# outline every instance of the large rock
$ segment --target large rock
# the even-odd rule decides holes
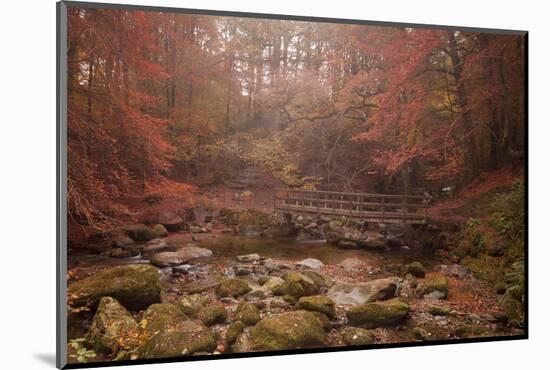
[[[171,330],[161,332],[153,336],[142,345],[136,352],[137,358],[144,359],[174,357],[189,355],[196,353],[210,353],[214,351],[216,347],[216,341],[214,335],[209,329],[202,325],[193,321],[184,321]]]
[[[367,328],[374,328],[398,324],[404,321],[408,316],[410,309],[409,305],[398,298],[396,298],[386,301],[368,303],[363,305],[356,306],[347,311],[346,315],[350,324],[355,326],[359,326]]]
[[[254,304],[245,302],[241,302],[238,306],[236,311],[235,320],[240,321],[246,325],[249,326],[255,325],[260,319],[260,313],[258,309]]]
[[[301,268],[309,269],[314,270],[318,270],[325,265],[324,264],[323,262],[315,258],[307,258],[305,259],[300,261],[296,263],[297,266]]]
[[[212,255],[212,251],[208,249],[190,245],[185,247],[181,248],[176,251],[172,252],[169,251],[157,253],[152,256],[150,260],[151,264],[160,267],[174,266],[183,264],[195,259],[209,257]]]
[[[416,261],[405,266],[405,269],[404,274],[410,274],[416,277],[420,277],[421,278],[425,277],[425,271],[424,267],[420,262]]]
[[[345,344],[352,346],[366,345],[374,343],[374,335],[372,331],[366,329],[353,327],[346,327],[341,331],[342,338]]]
[[[244,280],[236,278],[225,278],[221,280],[216,288],[216,294],[218,298],[231,297],[235,298],[244,295],[252,290],[248,283]]]
[[[378,300],[388,299],[394,297],[400,279],[394,277],[372,280],[364,283],[339,283],[332,286],[326,295],[333,300],[337,304],[345,304],[360,305]]]
[[[209,326],[216,324],[220,324],[224,322],[227,318],[227,312],[225,308],[222,304],[215,304],[204,308],[199,312],[198,317],[204,325]]]
[[[326,334],[320,321],[316,315],[310,312],[299,310],[300,311],[288,312],[279,314],[260,320],[250,331],[250,339],[252,350],[271,351],[305,348],[318,346],[322,346],[326,338]]]
[[[426,279],[417,286],[416,290],[416,294],[417,298],[446,298],[448,294],[448,279],[444,276],[434,276]]]
[[[270,292],[276,295],[280,295],[284,294],[284,281],[281,277],[272,276],[271,278],[270,276],[262,286],[262,290],[267,291],[265,292]],[[280,294],[275,294],[278,293]]]
[[[94,316],[88,332],[86,336],[87,341],[93,346],[96,351],[100,351],[112,353],[118,350],[119,346],[119,339],[123,339],[127,337],[131,334],[137,332],[137,324],[134,319],[126,309],[116,300],[110,297],[104,297],[100,299],[98,308]]]
[[[299,298],[305,296],[316,295],[319,291],[319,286],[312,279],[301,273],[297,272],[289,272],[285,274],[284,279],[285,280],[284,287],[285,294],[287,294],[295,298]]]
[[[137,224],[135,225],[128,225],[123,227],[123,229],[129,237],[135,241],[139,241],[144,242],[157,238],[161,236],[158,231],[154,229],[143,224]]]
[[[140,322],[140,326],[147,334],[152,335],[161,331],[171,330],[172,329],[182,322],[188,319],[184,313],[180,311],[178,307],[170,303],[160,303],[151,305],[143,314]]]
[[[322,313],[326,315],[330,318],[334,318],[336,315],[335,305],[333,301],[329,298],[325,296],[319,295],[316,296],[301,297],[295,307],[296,309],[300,310],[313,311]]]
[[[166,211],[160,213],[158,219],[158,223],[162,225],[169,231],[178,231],[186,228],[184,220],[179,216],[172,212]]]
[[[133,310],[138,310],[143,309],[154,303],[160,302],[160,296],[161,290],[157,268],[149,265],[139,264],[130,264],[105,269],[93,275],[76,282],[68,287],[68,297],[69,305],[73,307],[78,307],[88,305],[95,306],[102,297],[111,297],[117,299],[125,308]]]
[[[323,287],[327,287],[328,288],[334,285],[334,282],[330,277],[323,274],[317,271],[311,270],[304,270],[306,271],[302,271],[302,274],[308,277],[312,280],[313,280],[316,285],[321,288]]]
[[[252,209],[239,212],[238,219],[237,230],[240,235],[251,237],[259,237],[259,236],[276,239],[293,236],[297,231],[293,224],[289,220],[288,218],[277,212],[272,213],[268,213]]]
[[[332,221],[323,225],[323,230],[327,243],[337,245],[344,248],[349,248],[360,247],[364,246],[368,238],[367,235],[356,229],[350,227],[340,226]]]
[[[209,301],[208,297],[200,294],[191,294],[193,295],[184,296],[178,299],[175,304],[180,310],[188,316],[192,318],[196,318],[198,313],[200,312]]]
[[[166,228],[161,224],[155,224],[153,228],[156,233],[157,231],[157,233],[160,237],[164,237],[168,236],[168,232]]]

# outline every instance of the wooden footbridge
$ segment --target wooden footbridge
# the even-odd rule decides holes
[[[362,220],[367,222],[388,223],[422,224],[427,223],[427,209],[429,205],[429,198],[423,196],[403,195],[356,193],[283,189],[274,191],[274,205],[275,209],[288,212],[305,213],[353,218]]]

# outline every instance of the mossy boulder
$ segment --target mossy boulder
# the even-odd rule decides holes
[[[199,312],[198,317],[204,325],[209,326],[216,324],[220,324],[226,321],[227,317],[227,312],[225,308],[222,304],[215,304],[205,308]]]
[[[227,346],[231,346],[236,341],[238,336],[244,331],[245,325],[245,324],[240,321],[235,321],[227,327],[225,338],[225,342]]]
[[[369,328],[375,328],[399,324],[405,320],[410,312],[410,306],[399,298],[395,298],[387,301],[373,302],[351,308],[346,314],[348,321],[351,325]]]
[[[152,304],[143,314],[140,322],[140,326],[146,333],[151,334],[161,331],[165,331],[175,327],[182,322],[188,320],[187,316],[182,312],[179,309],[176,305],[169,303]]]
[[[374,343],[374,335],[372,331],[366,329],[354,327],[346,327],[341,331],[342,338],[345,344],[349,346],[369,345]]]
[[[157,238],[161,236],[159,232],[153,228],[143,224],[137,224],[135,225],[128,225],[123,227],[124,232],[129,236],[132,240],[140,242],[145,242]]]
[[[395,277],[390,277],[388,278],[378,279],[362,283],[337,283],[329,289],[327,296],[333,300],[337,304],[348,304],[359,305],[378,300],[388,299],[394,297],[395,295],[399,279]]]
[[[302,274],[310,278],[319,287],[325,287],[329,288],[334,285],[334,281],[329,277],[317,271],[310,270],[306,270],[302,272]]]
[[[329,298],[321,295],[301,297],[295,307],[296,309],[300,310],[313,311],[322,313],[326,315],[330,318],[334,318],[336,315],[335,305],[333,301]]]
[[[229,297],[233,297],[235,298],[244,295],[252,290],[248,283],[244,280],[235,278],[225,278],[221,279],[216,289],[216,294],[218,298]]]
[[[312,279],[301,273],[292,271],[285,274],[284,279],[284,293],[297,298],[304,296],[316,295],[319,291],[319,286]]]
[[[284,295],[285,293],[285,283],[283,279],[279,277],[273,276],[274,277],[269,277],[264,283],[262,286],[262,289],[267,292],[271,292],[274,295]]]
[[[205,305],[209,302],[209,298],[203,295],[199,294],[191,294],[193,295],[184,296],[176,300],[175,304],[183,313],[192,318],[196,318],[200,310],[202,310]]]
[[[431,305],[429,306],[428,307],[428,312],[433,315],[436,316],[449,316],[453,314],[453,311],[447,307],[440,306],[436,305]]]
[[[117,300],[126,308],[132,310],[138,310],[146,308],[150,305],[160,301],[161,288],[157,269],[153,266],[140,264],[131,264],[107,268],[95,274],[76,282],[68,287],[68,298],[70,307],[78,307],[88,305],[95,306],[102,297],[111,297]]]
[[[465,325],[458,327],[455,331],[455,336],[456,336],[460,338],[471,338],[482,337],[486,336],[490,334],[487,328],[483,326],[469,325]]]
[[[136,355],[141,359],[161,358],[183,356],[198,353],[210,353],[214,351],[216,347],[216,341],[212,332],[206,327],[193,321],[185,321],[177,325],[173,330],[160,332],[149,339],[136,351]]]
[[[235,320],[240,321],[246,325],[249,326],[255,325],[260,319],[260,313],[258,309],[254,304],[246,302],[241,302],[238,306],[236,311]]]
[[[110,297],[104,297],[100,299],[98,308],[94,316],[88,332],[86,336],[87,341],[92,345],[95,351],[101,351],[111,353],[116,352],[119,348],[119,339],[127,337],[132,333],[137,332],[137,323],[128,311],[116,300]]]
[[[405,266],[405,274],[410,274],[416,277],[421,277],[421,278],[425,277],[425,271],[424,267],[420,262],[416,261]]]
[[[166,228],[161,224],[156,224],[153,228],[154,231],[161,237],[163,237],[168,236],[168,232]]]
[[[428,278],[418,285],[416,290],[416,294],[417,298],[423,298],[429,296],[435,298],[446,298],[448,295],[448,279],[444,276],[434,276]]]
[[[322,346],[326,338],[326,334],[320,321],[315,314],[307,311],[300,310],[298,311],[288,312],[279,314],[260,320],[250,331],[250,341],[253,350],[268,351],[274,351],[290,349],[295,349]]]

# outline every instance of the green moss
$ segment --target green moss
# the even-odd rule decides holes
[[[351,327],[346,327],[341,331],[342,338],[345,344],[352,346],[366,345],[374,343],[374,335],[372,331],[361,328]]]
[[[196,318],[200,310],[207,304],[209,300],[206,296],[199,294],[193,294],[191,295],[182,297],[175,302],[176,306],[184,313],[188,316],[192,318]]]
[[[373,328],[398,324],[404,321],[408,316],[410,309],[409,305],[398,298],[396,298],[386,301],[368,303],[363,305],[356,306],[347,311],[346,315],[350,324],[356,326],[361,326],[367,328]]]
[[[250,330],[250,339],[253,350],[274,351],[288,349],[294,349],[311,347],[323,345],[326,335],[321,323],[317,317],[313,313],[305,311],[295,311],[278,314],[271,317],[262,319]]]
[[[452,311],[447,307],[440,306],[434,305],[429,305],[428,308],[428,312],[433,315],[436,316],[448,316],[452,314]]]
[[[244,295],[252,290],[246,281],[241,279],[231,278],[225,278],[220,281],[218,286],[216,288],[216,294],[218,298],[227,297],[238,297]]]
[[[460,338],[470,338],[481,337],[485,336],[490,335],[485,327],[481,326],[469,325],[459,326],[455,331],[455,335]]]
[[[86,305],[96,306],[99,300],[103,297],[111,297],[117,300],[128,309],[136,310],[143,309],[154,303],[160,302],[160,294],[161,290],[158,273],[157,269],[153,266],[141,264],[134,265],[125,265],[107,268],[93,275],[76,282],[68,287],[68,293],[69,305],[73,307],[78,307]]]
[[[236,312],[235,320],[240,321],[246,325],[249,326],[255,325],[260,319],[260,313],[258,309],[254,304],[246,302],[241,302],[238,306]]]
[[[143,314],[140,323],[141,328],[148,334],[153,334],[157,332],[171,329],[175,327],[180,323],[188,319],[186,315],[178,309],[178,307],[173,304],[167,303],[162,303],[160,304],[152,304]]]
[[[331,318],[334,318],[336,315],[335,305],[333,301],[329,298],[325,296],[318,295],[318,296],[301,297],[295,307],[297,309],[301,310],[314,311],[322,313],[326,315]]]
[[[134,319],[127,310],[114,299],[110,297],[104,297],[100,300],[98,308],[95,314],[86,337],[87,341],[93,346],[95,351],[103,351],[109,353],[115,353],[119,348],[118,339],[127,337],[131,333],[137,331],[137,324]]]
[[[214,351],[216,347],[216,341],[212,332],[207,328],[199,324],[192,321],[186,321],[178,325],[174,330],[161,332],[147,340],[139,349],[135,354],[141,359],[174,357],[194,354],[200,352],[210,353]]]
[[[216,324],[220,324],[224,322],[227,318],[227,312],[224,306],[220,304],[214,304],[216,305],[209,306],[200,311],[199,318],[204,325],[209,326]]]
[[[424,267],[420,262],[416,261],[405,266],[405,274],[410,274],[416,277],[423,277],[425,276],[425,272]]]
[[[236,321],[229,325],[227,329],[225,339],[226,345],[230,346],[231,345],[236,341],[238,336],[242,333],[245,327],[245,324],[240,321]]]
[[[446,298],[448,294],[448,281],[446,277],[442,276],[434,276],[424,280],[423,282],[419,284],[416,290],[416,294],[418,298],[423,298],[424,296],[436,291],[443,293],[443,298]]]
[[[297,298],[304,296],[314,295],[318,293],[319,288],[312,279],[301,273],[297,272],[289,272],[284,276],[285,284],[285,288],[284,286],[285,293],[294,297]]]
[[[160,237],[161,233],[159,231],[142,224],[135,225],[128,225],[123,228],[129,237],[135,241],[148,241]]]

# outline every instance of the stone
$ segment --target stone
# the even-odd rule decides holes
[[[442,276],[434,276],[426,279],[417,286],[416,291],[416,298],[432,298],[443,299],[447,297],[448,293],[448,281],[446,277]]]
[[[200,312],[209,301],[209,297],[199,294],[194,294],[190,295],[184,296],[176,300],[175,304],[183,313],[192,318],[196,318],[198,313]]]
[[[267,271],[268,272],[276,272],[280,270],[281,269],[279,265],[272,260],[272,259],[269,258],[263,261],[263,265]]]
[[[157,231],[157,233],[160,237],[164,237],[168,236],[168,232],[166,228],[161,224],[155,224],[153,228],[156,233]]]
[[[164,331],[172,329],[182,322],[188,320],[188,317],[182,312],[179,309],[176,305],[169,303],[160,303],[149,306],[144,312],[140,322],[140,326],[148,335],[152,335],[158,332]]]
[[[425,271],[423,266],[420,262],[416,261],[405,266],[405,274],[410,274],[416,277],[420,277],[421,278],[425,277]]]
[[[425,341],[430,339],[431,335],[428,331],[424,329],[419,327],[416,327],[413,329],[413,333],[416,339],[419,340]]]
[[[117,300],[125,307],[132,310],[138,310],[143,309],[154,303],[160,302],[160,296],[161,290],[158,271],[153,266],[141,264],[129,264],[107,268],[95,274],[78,281],[68,286],[68,302],[71,307],[78,307],[88,305],[95,306],[102,297],[111,297]]]
[[[312,270],[304,270],[306,271],[302,271],[302,274],[310,278],[318,287],[322,288],[324,287],[329,288],[334,285],[334,281],[329,277],[316,271]]]
[[[227,317],[227,312],[225,308],[222,304],[215,304],[202,309],[198,312],[198,317],[204,325],[209,326],[216,324],[220,324],[226,321]]]
[[[125,235],[116,235],[113,240],[113,241],[112,245],[115,247],[122,248],[134,245],[134,241],[132,239]]]
[[[294,297],[299,298],[303,296],[313,295],[318,294],[319,288],[312,279],[301,273],[292,271],[285,274],[284,281],[285,279],[284,288],[285,293]]]
[[[118,351],[119,347],[118,341],[127,337],[133,332],[137,332],[137,323],[131,315],[116,299],[109,297],[104,297],[100,299],[98,307],[86,336],[87,342],[91,344],[95,351],[111,353]]]
[[[236,257],[237,261],[246,263],[250,263],[260,261],[261,257],[257,254],[249,254],[247,255],[241,255]]]
[[[262,289],[265,291],[269,291],[275,295],[280,295],[284,294],[284,281],[282,278],[278,277],[269,277],[267,281],[262,285]]]
[[[148,241],[159,237],[160,236],[157,231],[143,224],[138,224],[134,225],[128,225],[123,227],[123,229],[130,238],[135,241],[147,242]]]
[[[340,242],[350,242],[356,245],[355,247],[359,247],[364,246],[368,238],[367,235],[356,229],[350,227],[340,226],[332,221],[323,225],[323,230],[327,243],[337,245],[343,247],[345,245]],[[354,248],[351,243],[349,246],[346,246]]]
[[[240,276],[250,275],[251,271],[247,266],[237,265],[238,266],[233,266],[233,268],[235,275]]]
[[[338,283],[332,286],[326,295],[333,300],[337,304],[342,305],[346,304],[357,305],[361,305],[370,302],[391,298],[395,296],[397,287],[399,280],[396,276],[388,278],[378,279],[363,283]]]
[[[252,349],[263,351],[273,351],[304,348],[319,346],[323,345],[326,338],[326,334],[320,321],[316,315],[310,312],[299,310],[300,311],[287,312],[274,315],[261,320],[250,330],[249,337]]]
[[[208,249],[199,247],[192,245],[188,245],[188,246],[181,248],[174,252],[166,251],[168,252],[160,252],[153,255],[150,260],[151,264],[152,264],[158,267],[164,267],[171,266],[180,265],[199,258],[204,258],[212,256],[212,251]]]
[[[323,262],[317,259],[313,258],[307,258],[305,259],[300,261],[296,263],[297,266],[301,268],[309,269],[314,270],[318,270],[325,265],[324,264]]]
[[[390,300],[377,302],[373,302],[362,305],[356,306],[347,311],[346,315],[349,323],[354,326],[359,326],[371,329],[374,328],[388,326],[398,324],[404,321],[408,316],[410,309],[409,305],[400,299],[398,297]]]
[[[335,318],[336,314],[335,305],[333,301],[329,298],[321,295],[301,297],[295,307],[298,310],[302,310],[319,312],[324,314],[330,318]]]
[[[406,274],[405,276],[405,280],[407,281],[411,288],[415,289],[418,285],[417,280],[415,276],[411,274]]]
[[[231,324],[227,327],[225,338],[225,342],[227,346],[231,346],[236,341],[238,336],[244,331],[245,325],[240,321],[236,321]]]
[[[258,309],[254,304],[245,302],[240,302],[236,310],[235,320],[240,321],[247,326],[251,326],[256,324],[260,319],[260,313]]]
[[[145,359],[175,357],[190,355],[197,353],[212,353],[216,348],[216,341],[212,332],[206,327],[193,321],[188,320],[181,323],[171,331],[164,331],[153,336],[144,343],[135,353],[139,359]]]
[[[241,279],[233,278],[226,278],[221,280],[216,288],[216,294],[218,298],[227,297],[231,297],[235,298],[244,295],[252,290],[247,282]]]
[[[447,307],[440,306],[436,305],[429,305],[428,308],[428,312],[433,315],[436,316],[447,316],[452,315],[452,311]]]
[[[158,223],[164,226],[166,230],[174,232],[182,230],[186,228],[185,222],[181,217],[174,213],[169,211],[165,211],[160,213],[158,219]]]
[[[342,338],[345,344],[349,346],[356,346],[374,344],[374,335],[372,331],[366,329],[354,327],[346,327],[341,331]]]

